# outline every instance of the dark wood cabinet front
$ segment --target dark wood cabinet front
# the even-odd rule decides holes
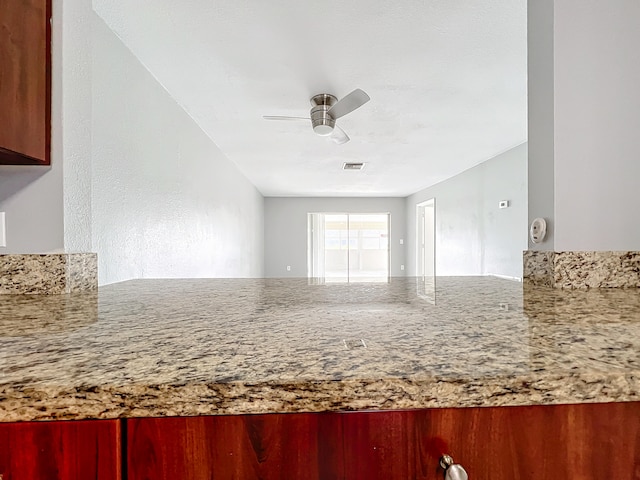
[[[307,414],[285,414],[127,420],[129,480],[158,480],[179,478],[184,480],[229,479],[382,479],[387,480],[442,479],[442,471],[438,469],[438,456],[445,451],[466,469],[472,480],[538,480],[562,478],[589,480],[608,478],[619,480],[640,480],[640,403],[625,403],[519,407],[497,407],[403,411]]]
[[[0,424],[0,477],[4,480],[122,480],[298,479],[399,480],[416,479],[437,480],[444,478],[437,462],[441,454],[448,453],[466,469],[471,480],[548,480],[559,479],[602,480],[640,480],[640,402],[626,403],[517,407],[497,407],[371,412],[218,416]]]
[[[50,164],[51,71],[50,27],[51,9],[51,0],[2,0],[0,4],[0,164]]]
[[[129,480],[176,478],[187,480],[222,479],[316,479],[324,463],[328,468],[336,457],[332,454],[325,454],[319,433],[324,415],[296,414],[292,415],[272,414],[271,415],[215,416],[204,417],[127,420]]]
[[[118,480],[122,479],[121,472],[120,420],[97,421],[66,421],[50,422],[0,423],[0,477],[4,480]]]

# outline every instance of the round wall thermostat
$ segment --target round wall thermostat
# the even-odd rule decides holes
[[[544,240],[546,233],[546,221],[542,218],[537,218],[532,221],[530,228],[530,236],[533,243],[540,243]]]

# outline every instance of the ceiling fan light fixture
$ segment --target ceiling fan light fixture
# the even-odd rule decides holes
[[[313,128],[315,133],[320,136],[326,136],[330,135],[333,131],[333,127],[328,125],[322,124],[318,125],[315,125]]]
[[[339,145],[342,145],[350,140],[349,136],[338,126],[336,126],[336,119],[346,115],[359,108],[371,99],[363,90],[356,89],[338,101],[334,95],[323,93],[315,95],[310,99],[311,107],[310,118],[314,132],[320,136],[330,137],[333,142]],[[310,120],[307,118],[301,117],[279,116],[262,116],[267,120]]]
[[[328,114],[329,105],[320,105],[312,108],[310,115],[313,129],[315,133],[321,136],[327,136],[331,134],[335,126],[335,119]]]

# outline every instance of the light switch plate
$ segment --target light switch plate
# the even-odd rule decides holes
[[[5,212],[0,212],[0,247],[6,247],[6,235],[5,216]]]

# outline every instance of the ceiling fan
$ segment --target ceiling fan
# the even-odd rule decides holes
[[[315,95],[310,99],[312,107],[310,111],[310,118],[306,117],[274,116],[262,116],[267,120],[274,120],[311,121],[314,132],[318,135],[323,136],[329,136],[336,144],[344,144],[350,140],[347,134],[341,128],[336,125],[336,120],[350,113],[368,102],[370,98],[362,89],[356,89],[339,100],[333,95],[324,93]]]

